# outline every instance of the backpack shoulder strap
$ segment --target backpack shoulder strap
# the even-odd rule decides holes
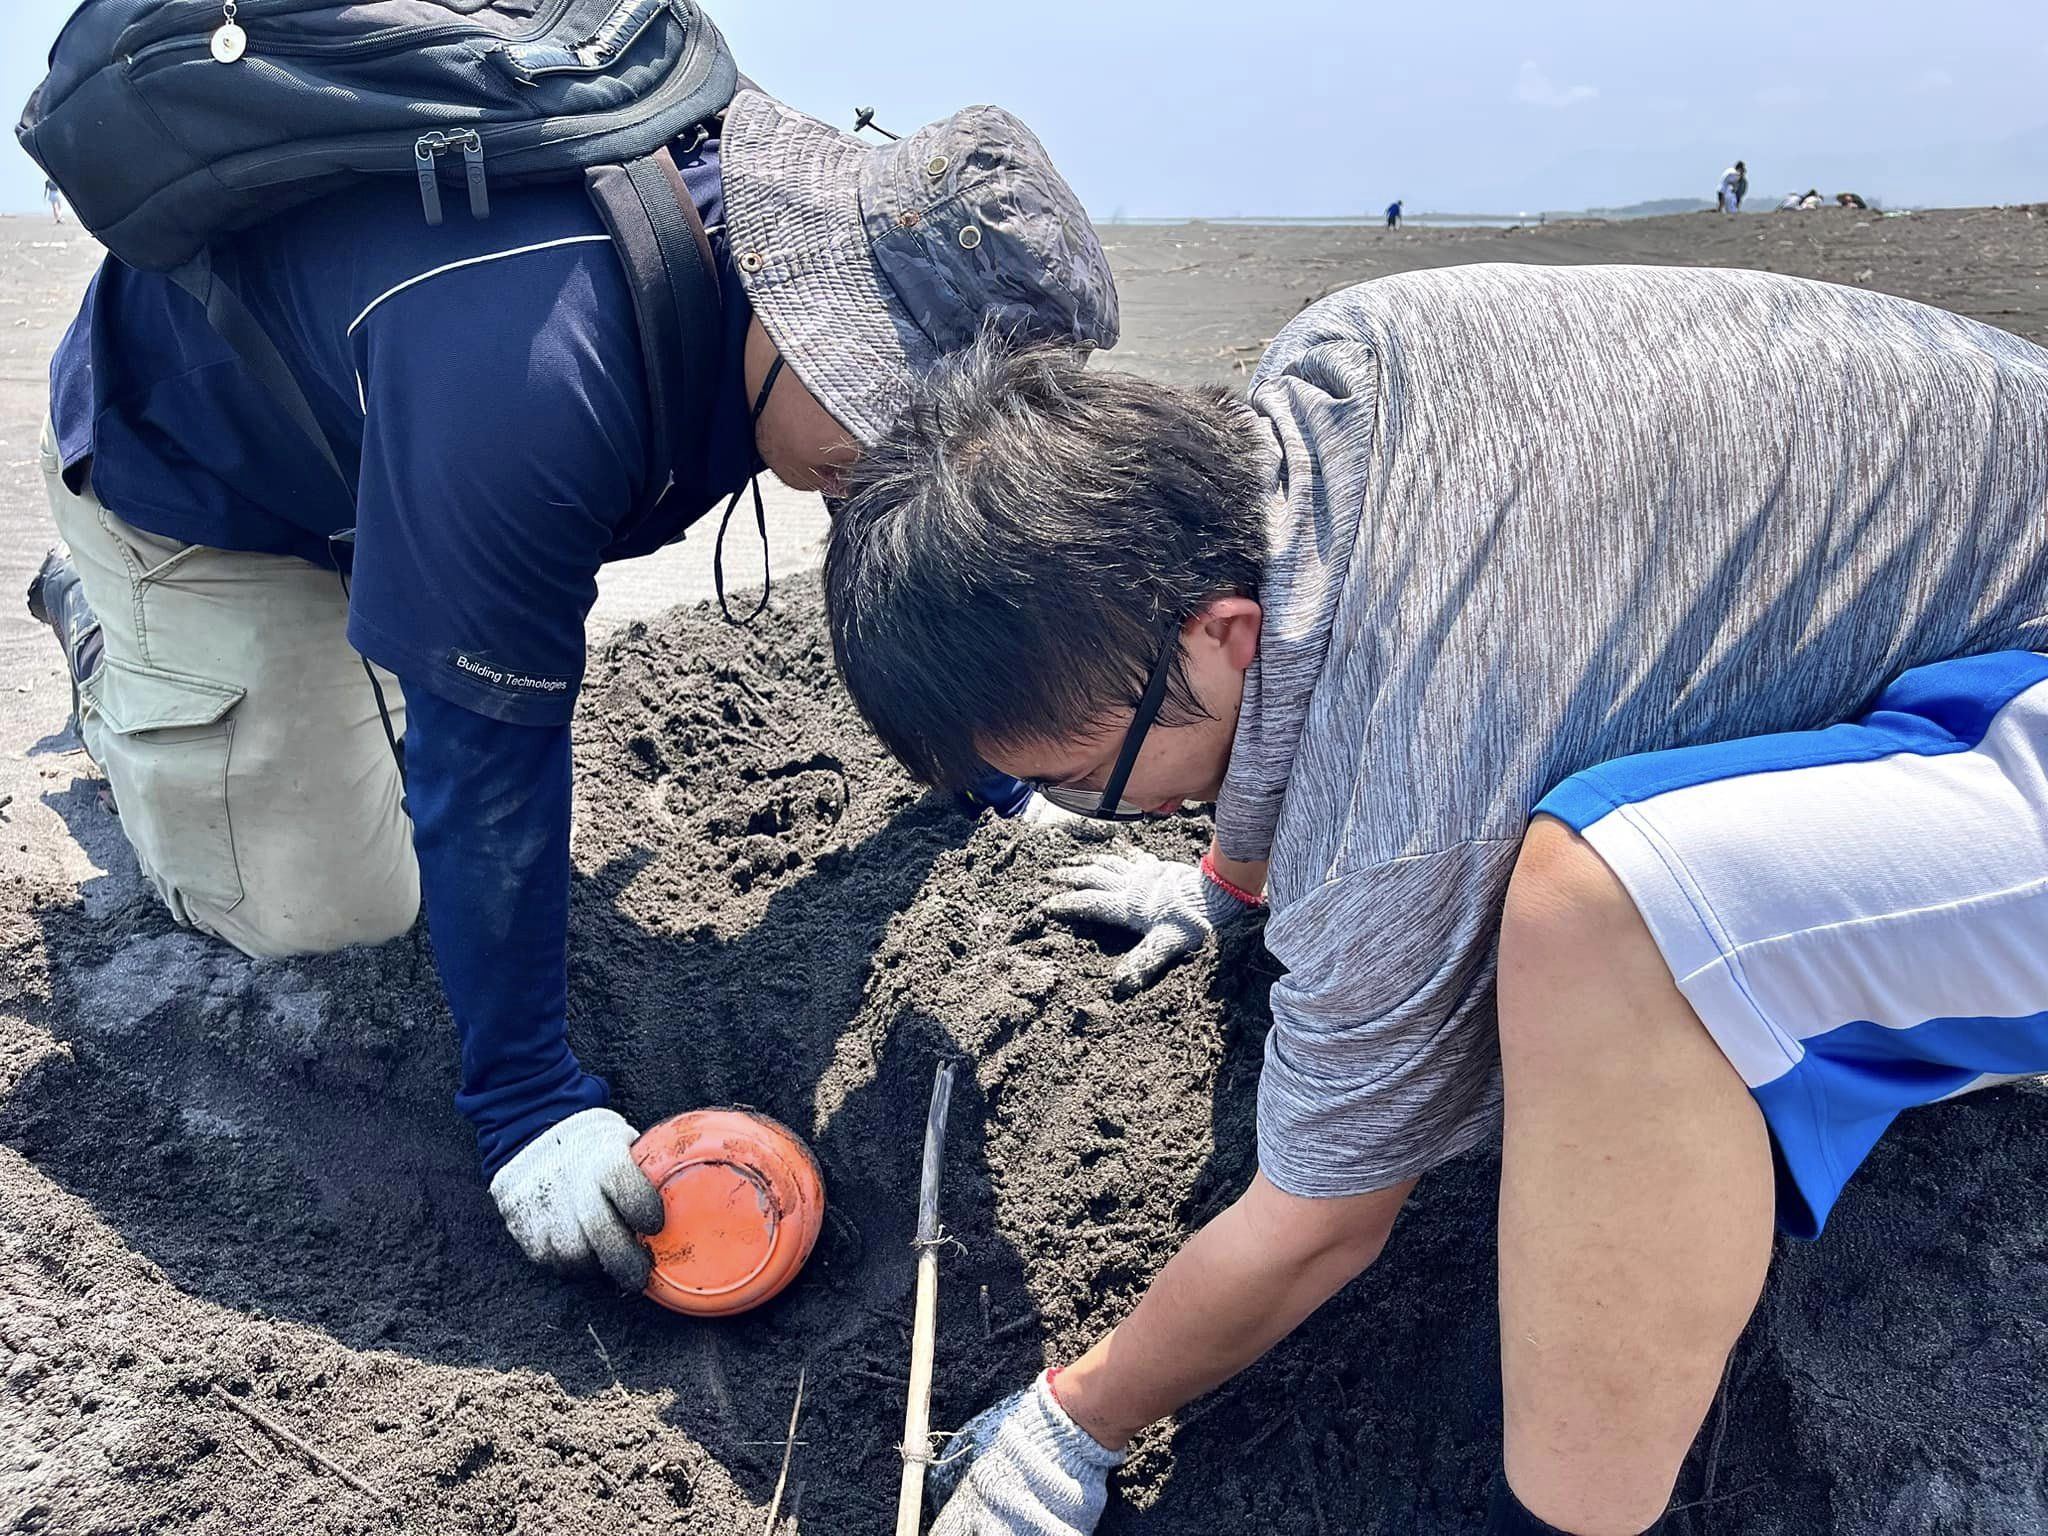
[[[354,506],[354,489],[340,465],[304,391],[272,339],[231,284],[214,270],[208,250],[203,250],[171,272],[169,277],[201,304],[209,323],[260,385],[292,421],[328,468],[347,505]]]
[[[648,504],[664,495],[678,468],[701,462],[722,345],[703,345],[702,337],[718,337],[722,314],[718,281],[708,235],[668,150],[626,164],[591,167],[584,173],[590,197],[606,223],[627,270],[649,389]],[[220,278],[204,249],[169,275],[203,307],[207,320],[319,455],[347,505],[353,507],[354,491],[304,391],[271,338],[229,281]]]
[[[650,412],[648,504],[660,500],[681,469],[696,467],[704,453],[722,343],[706,344],[706,338],[719,338],[722,312],[716,269],[708,235],[668,148],[622,165],[599,165],[585,170],[586,189],[612,236],[627,272],[647,378]]]

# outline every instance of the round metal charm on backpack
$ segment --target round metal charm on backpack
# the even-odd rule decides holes
[[[224,0],[222,7],[223,23],[211,36],[210,49],[213,59],[222,64],[232,64],[243,58],[247,50],[247,34],[237,21],[238,0]]]

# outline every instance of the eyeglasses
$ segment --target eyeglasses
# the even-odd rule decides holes
[[[1109,777],[1102,790],[1034,783],[1032,787],[1048,802],[1073,814],[1104,821],[1134,821],[1152,814],[1149,808],[1125,802],[1121,797],[1137,757],[1161,707],[1174,660],[1179,651],[1180,625],[1171,619],[1164,624],[1161,647],[1146,686]]]

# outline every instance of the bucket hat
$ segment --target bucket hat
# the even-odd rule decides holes
[[[870,144],[753,90],[741,90],[727,110],[721,145],[727,240],[752,308],[783,357],[819,402],[863,444],[876,441],[894,419],[910,379],[990,326],[1025,341],[1109,348],[1118,338],[1118,308],[1113,276],[1088,216],[1028,127],[1000,107],[972,106],[893,143]]]

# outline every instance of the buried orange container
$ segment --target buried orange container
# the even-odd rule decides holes
[[[707,1109],[676,1115],[649,1128],[632,1146],[632,1157],[662,1195],[666,1218],[662,1232],[644,1240],[655,1262],[644,1294],[664,1307],[694,1316],[727,1316],[755,1308],[784,1290],[802,1268],[822,1228],[825,1200],[822,1173],[805,1143],[787,1127],[766,1116],[736,1109]]]

